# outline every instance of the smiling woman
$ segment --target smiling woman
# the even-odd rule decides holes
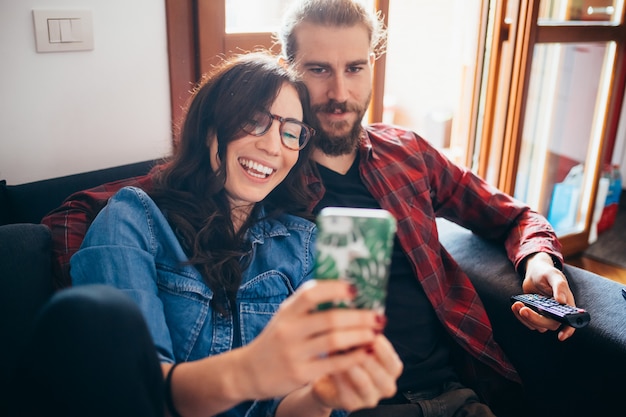
[[[284,237],[283,227],[299,239],[310,240],[313,228],[308,221],[285,214],[302,212],[308,203],[298,186],[301,176],[300,167],[307,160],[308,150],[291,150],[281,143],[279,123],[272,123],[263,135],[249,135],[244,128],[259,111],[270,111],[301,122],[304,114],[301,102],[307,100],[306,90],[293,74],[278,65],[271,56],[259,53],[232,58],[206,76],[196,90],[187,111],[176,153],[155,172],[151,190],[123,189],[113,197],[91,226],[80,250],[72,259],[71,268],[73,284],[109,283],[119,288],[132,288],[143,311],[158,349],[160,359],[165,365],[190,358],[201,359],[209,352],[222,353],[227,349],[217,346],[216,334],[234,332],[231,348],[241,346],[243,334],[260,332],[269,319],[235,320],[230,325],[208,326],[190,340],[189,329],[194,327],[194,321],[209,319],[214,311],[234,317],[243,306],[240,294],[241,289],[251,286],[252,292],[246,296],[278,303],[289,294],[283,283],[274,298],[254,285],[256,274],[268,274],[266,280],[279,273],[295,280],[288,287],[296,288],[311,274],[306,263],[291,262],[287,270],[273,263],[290,255],[290,251],[303,249],[289,240],[283,246],[267,234]],[[152,236],[160,250],[152,256],[155,268],[136,267],[133,254],[120,261],[114,269],[133,273],[120,275],[99,266],[115,257],[115,252],[123,247],[141,258],[145,249],[142,236]],[[183,288],[193,288],[201,299],[188,302]],[[264,236],[268,244],[257,245],[250,236]],[[269,261],[272,272],[259,269],[256,263]],[[156,283],[171,288],[165,293],[151,288]],[[153,225],[148,231],[142,229],[146,215]],[[163,302],[163,312],[155,316],[153,310]],[[138,228],[136,232],[125,230],[129,222]],[[300,231],[294,230],[287,223],[297,225]],[[264,253],[273,246],[274,255]],[[279,281],[272,279],[267,284],[277,285]],[[160,265],[170,265],[163,271]]]
[[[295,415],[289,410],[299,409],[307,416],[329,416],[333,410],[369,406],[391,393],[402,365],[382,332],[381,319],[375,311],[338,309],[314,314],[318,304],[353,298],[349,284],[337,282],[312,283],[315,224],[304,218],[309,201],[304,191],[302,168],[308,160],[310,128],[306,125],[308,96],[302,82],[271,55],[259,53],[231,58],[206,76],[195,91],[182,126],[180,141],[173,157],[152,171],[152,183],[143,189],[126,186],[112,196],[91,225],[78,252],[71,259],[72,288],[60,291],[44,309],[14,385],[15,415],[120,416],[162,416],[165,406],[170,416],[228,415],[233,416]],[[48,396],[47,401],[27,401],[33,391]],[[368,385],[367,398],[360,398],[354,387]],[[99,384],[84,384],[85,379]]]
[[[260,202],[275,188],[280,185],[297,162],[301,145],[303,149],[310,136],[311,129],[300,121],[302,112],[297,90],[292,86],[284,85],[280,89],[269,111],[286,115],[286,118],[274,115],[266,110],[253,111],[252,115],[241,123],[241,129],[246,135],[229,142],[220,153],[220,140],[215,133],[210,133],[209,146],[212,168],[216,173],[223,172],[225,177],[224,191],[230,205],[235,232],[239,230],[250,214],[256,203]],[[292,134],[286,133],[287,128],[292,130]],[[237,118],[242,114],[236,112]]]

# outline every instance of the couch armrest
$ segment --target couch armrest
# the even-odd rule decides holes
[[[4,383],[16,365],[16,359],[24,349],[35,316],[40,308],[49,298],[52,294],[51,247],[51,237],[49,229],[45,225],[24,223],[0,226],[0,297],[0,336],[3,340],[0,344],[0,355],[2,359],[0,367],[0,385],[5,386]]]
[[[481,238],[449,221],[438,219],[440,241],[471,279],[484,304],[493,326],[494,336],[518,370],[535,415],[611,415],[623,407],[623,396],[626,391],[626,301],[621,294],[622,285],[593,273],[565,264],[564,272],[568,279],[578,306],[586,309],[591,314],[591,322],[587,327],[577,330],[574,336],[565,342],[558,342],[555,332],[539,333],[528,329],[515,318],[510,308],[509,296],[522,292],[521,279],[508,259],[502,246]]]

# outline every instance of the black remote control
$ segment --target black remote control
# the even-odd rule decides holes
[[[590,314],[584,309],[564,304],[561,304],[554,299],[537,294],[523,294],[511,296],[511,302],[520,301],[538,313],[575,328],[581,328],[586,326],[590,321]]]

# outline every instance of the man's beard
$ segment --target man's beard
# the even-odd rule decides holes
[[[362,128],[361,123],[366,110],[366,106],[360,106],[359,104],[343,102],[341,103],[331,100],[326,103],[312,106],[313,122],[316,133],[313,144],[325,154],[331,156],[338,156],[348,154],[357,149],[360,139]],[[332,113],[337,110],[341,110],[342,112],[351,111],[357,115],[356,119],[348,132],[343,135],[334,135],[324,130],[320,121],[317,115],[319,112],[326,113]],[[331,128],[338,130],[346,126],[348,122],[343,121],[341,122],[331,123]],[[366,102],[369,103],[369,96]]]

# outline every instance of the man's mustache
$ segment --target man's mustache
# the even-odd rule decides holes
[[[346,112],[350,111],[359,113],[363,109],[358,104],[345,102],[339,102],[331,100],[326,103],[314,105],[311,106],[311,110],[314,112],[322,112],[333,113],[338,110],[341,112]]]

